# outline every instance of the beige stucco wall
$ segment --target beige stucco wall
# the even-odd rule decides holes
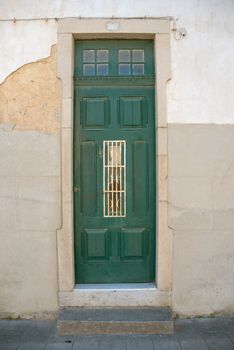
[[[49,57],[30,64],[25,65],[7,77],[3,84],[0,85],[0,124],[3,125],[5,124],[17,130],[27,131],[30,130],[35,130],[50,133],[54,133],[58,132],[59,126],[60,91],[59,81],[56,76],[56,46],[53,46]]]
[[[1,161],[0,174],[0,235],[1,239],[0,250],[0,316],[13,316],[11,317],[34,315],[52,316],[58,307],[56,228],[60,226],[61,217],[60,212],[60,175],[59,126],[60,104],[59,100],[60,92],[60,84],[56,77],[56,46],[51,50],[51,56],[35,63],[28,64],[10,75],[0,87],[0,157]]]
[[[234,167],[233,160],[234,138],[234,126],[196,125],[169,125],[169,148],[169,224],[174,234],[173,288],[173,308],[176,313],[184,315],[222,313],[234,313],[234,237],[233,233],[234,225]]]

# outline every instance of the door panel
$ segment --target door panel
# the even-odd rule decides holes
[[[96,216],[97,209],[97,204],[96,200],[97,194],[97,178],[96,180],[97,172],[97,145],[95,141],[83,141],[80,147],[81,153],[81,161],[80,165],[81,177],[80,185],[81,199],[81,214],[84,216]]]
[[[105,97],[93,97],[83,98],[81,102],[81,106],[82,114],[81,112],[82,119],[81,121],[82,127],[90,129],[91,128],[106,128],[108,125],[108,120],[110,112],[108,106],[109,106],[109,102],[108,98],[104,96]]]
[[[125,228],[127,229],[122,229],[121,234],[121,243],[120,241],[121,249],[121,260],[124,261],[130,261],[128,260],[137,261],[145,261],[148,254],[148,236],[149,232],[144,228]]]
[[[141,96],[128,96],[124,97],[120,97],[119,100],[119,111],[118,115],[120,122],[120,127],[123,128],[130,128],[145,127],[147,122],[147,102],[145,98]]]
[[[144,71],[149,72],[150,68],[148,61],[153,61],[151,56],[147,62],[146,56],[153,53],[152,41],[112,41],[106,40],[77,43],[76,52],[76,71],[81,73],[76,75],[75,84],[74,143],[74,188],[79,190],[74,192],[74,218],[76,283],[112,283],[149,282],[154,280],[155,262],[155,136],[154,84],[152,77],[138,77],[133,79],[124,77],[97,77],[99,67],[96,61],[100,55],[105,61],[112,56],[112,61],[108,63],[108,73],[115,69],[118,71],[119,59],[126,60],[126,51],[130,51],[130,59],[142,60],[142,49],[145,62]],[[84,56],[86,61],[92,61],[94,76],[85,77],[81,75],[89,68],[82,66],[90,63],[83,62]],[[134,75],[135,64],[131,60],[129,68]],[[125,55],[119,53],[122,47]],[[115,63],[117,67],[113,69]]]
[[[133,207],[132,211],[135,216],[139,217],[143,216],[147,216],[149,211],[149,176],[148,178],[149,170],[149,162],[148,143],[145,141],[142,140],[138,141],[133,141],[133,149],[132,156],[133,154],[132,175],[133,198],[132,199]]]
[[[81,242],[81,248],[82,256],[84,260],[88,261],[92,260],[93,261],[97,261],[109,259],[109,231],[106,229],[86,229],[82,232],[81,233],[82,237]]]

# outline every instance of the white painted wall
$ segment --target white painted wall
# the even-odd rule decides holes
[[[186,27],[188,34],[185,39],[178,41],[171,39],[172,55],[172,79],[168,85],[168,122],[173,123],[218,123],[223,124],[234,123],[234,100],[232,94],[234,90],[234,47],[233,43],[234,27],[234,0],[189,0],[157,0],[71,0],[45,0],[41,1],[21,0],[2,0],[0,4],[0,19],[22,18],[60,17],[79,16],[96,17],[173,16],[179,19],[178,26]],[[0,83],[4,80],[9,74],[24,64],[49,56],[50,46],[56,42],[56,35],[57,26],[56,21],[52,20],[47,22],[43,21],[8,23],[10,22],[0,22],[0,43],[1,47],[0,64]]]
[[[36,61],[42,58],[49,57],[51,46],[57,42],[57,23],[54,21],[43,22],[39,21],[31,21],[29,22],[17,22],[16,24],[12,22],[0,22],[0,45],[1,49],[0,60],[0,84],[6,79],[6,77],[25,64]],[[0,12],[1,10],[1,3],[0,5]]]

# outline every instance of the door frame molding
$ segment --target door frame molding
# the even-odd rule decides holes
[[[73,99],[74,41],[78,39],[101,39],[105,38],[116,39],[122,38],[129,39],[153,39],[155,44],[155,70],[156,74],[155,89],[155,113],[157,117],[155,122],[156,128],[155,134],[157,142],[156,147],[156,195],[156,233],[156,276],[157,285],[155,289],[157,295],[155,299],[156,305],[171,305],[172,275],[173,235],[167,223],[167,187],[168,165],[167,130],[167,110],[166,83],[171,77],[170,48],[170,19],[120,19],[114,18],[84,19],[59,19],[58,24],[58,42],[57,75],[61,82],[61,176],[62,226],[57,232],[58,266],[59,300],[59,306],[74,306],[75,275],[74,254],[73,213]]]

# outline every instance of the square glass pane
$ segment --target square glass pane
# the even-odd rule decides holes
[[[133,71],[133,75],[144,75],[144,64],[133,64],[132,67]]]
[[[122,159],[121,150],[121,146],[120,142],[118,142],[109,147],[108,164],[110,166],[114,167],[121,166],[122,164],[122,162],[121,157]]]
[[[109,51],[107,50],[97,50],[97,62],[108,62],[109,60]]]
[[[129,64],[119,64],[119,75],[131,75],[131,65]]]
[[[131,59],[130,50],[119,50],[119,62],[130,62]]]
[[[144,50],[132,50],[132,61],[135,62],[144,62]]]
[[[83,64],[83,75],[88,76],[90,76],[95,75],[95,64]]]
[[[108,64],[97,64],[97,75],[101,75],[103,76],[108,75]]]
[[[84,50],[83,53],[83,62],[95,62],[95,50]]]

